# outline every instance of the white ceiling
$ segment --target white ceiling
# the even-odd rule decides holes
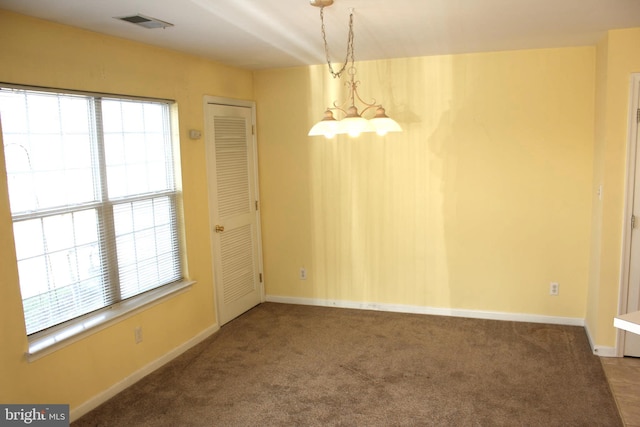
[[[640,0],[337,0],[324,11],[332,61],[338,63],[344,60],[349,9],[354,8],[356,61],[441,54],[537,48],[594,45],[607,29],[640,27]],[[251,69],[273,68],[326,63],[320,31],[319,8],[310,6],[308,0],[0,0],[0,8],[57,22],[206,57],[229,65]],[[176,26],[165,29],[147,29],[112,18],[133,15],[138,13],[169,22]]]

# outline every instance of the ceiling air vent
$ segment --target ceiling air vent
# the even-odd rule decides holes
[[[114,17],[117,19],[124,21],[141,26],[148,29],[173,27],[173,24],[153,18],[138,14],[137,15],[122,17]]]

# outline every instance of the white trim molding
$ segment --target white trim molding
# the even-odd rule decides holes
[[[494,320],[499,320],[577,326],[585,327],[585,320],[581,318],[564,317],[528,314],[500,312],[432,307],[395,304],[387,304],[338,300],[334,300],[266,295],[266,301],[269,302],[343,308],[384,311],[391,312],[459,317]]]
[[[636,176],[637,152],[638,117],[640,102],[640,73],[633,73],[630,78],[627,139],[627,163],[626,167],[624,209],[622,219],[622,241],[620,267],[618,304],[617,315],[626,314],[628,310],[629,291],[632,285],[630,281],[631,265],[631,250],[633,226],[630,221],[634,211],[634,197]],[[624,357],[626,331],[617,328],[616,333],[616,356]]]
[[[81,404],[70,411],[70,421],[72,422],[89,412],[127,388],[188,350],[206,339],[218,331],[220,326],[216,323],[199,333],[189,340],[166,353],[165,354],[134,372],[120,381]]]
[[[602,357],[619,357],[616,347],[608,347],[596,345],[593,339],[593,337],[589,328],[588,323],[585,322],[584,326],[587,337],[589,341],[590,346],[593,352],[593,354]]]

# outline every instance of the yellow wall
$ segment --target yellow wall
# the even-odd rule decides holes
[[[623,213],[625,190],[629,97],[631,73],[640,72],[640,29],[610,30],[608,34],[597,46],[596,122],[596,132],[594,158],[594,177],[593,186],[594,192],[598,185],[603,185],[603,201],[594,201],[591,264],[587,323],[596,342],[606,346],[615,346],[616,330],[612,327],[613,318],[617,313],[620,279]]]
[[[255,97],[257,102],[265,277],[267,295],[348,301],[396,304],[584,318],[586,314],[591,230],[596,47],[582,47],[400,59],[356,63],[362,97],[375,96],[402,125],[404,132],[383,137],[364,135],[355,140],[343,135],[333,140],[305,135],[327,106],[343,92],[340,81],[333,81],[324,66],[254,72]],[[549,282],[560,282],[560,296],[549,297]],[[298,280],[298,271],[303,265],[308,271],[307,281]]]
[[[0,11],[0,81],[4,82],[121,94],[176,99],[178,106],[188,277],[198,282],[191,290],[32,363],[26,363],[24,356],[27,347],[15,260],[4,160],[0,159],[0,329],[0,403],[70,403],[72,409],[192,338],[215,323],[213,284],[207,198],[204,140],[193,141],[188,138],[188,128],[203,129],[203,95],[212,95],[249,100],[253,93],[251,72],[222,66],[203,59],[6,12]],[[136,346],[133,332],[134,326],[142,326],[145,340]]]

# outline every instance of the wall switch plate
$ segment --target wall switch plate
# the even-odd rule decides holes
[[[138,344],[142,342],[143,341],[142,328],[138,326],[134,328],[134,333],[135,343]]]
[[[552,296],[558,296],[559,294],[559,283],[555,282],[551,282],[550,284],[549,293]]]

